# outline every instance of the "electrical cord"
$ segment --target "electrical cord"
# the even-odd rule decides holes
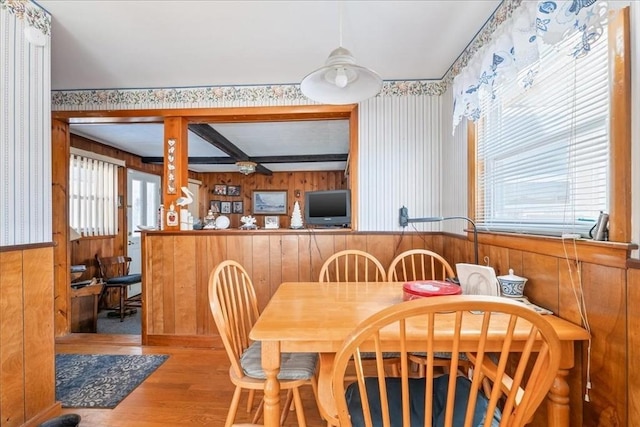
[[[585,386],[584,401],[590,402],[590,391],[592,387],[590,370],[591,372],[591,355],[592,345],[591,330],[588,318],[582,283],[581,266],[581,261],[579,261],[577,250],[576,239],[572,238],[575,262],[575,267],[577,278],[577,286],[574,278],[572,264],[567,252],[566,243],[566,239],[562,238],[564,254],[568,269],[571,286],[583,326],[589,334],[587,350],[586,382]]]
[[[592,345],[591,330],[588,318],[586,304],[584,296],[581,268],[581,261],[579,260],[576,241],[580,236],[580,234],[570,233],[562,233],[562,244],[564,253],[564,257],[567,264],[571,286],[583,327],[588,331],[589,335],[587,347],[586,385],[583,398],[585,402],[590,402],[590,391],[592,387],[591,378],[591,355]],[[571,107],[571,118],[569,140],[569,144],[572,146],[576,144],[576,124],[577,102],[575,94],[575,89],[577,85],[577,67],[575,59],[573,65],[573,76],[572,80],[573,88],[573,95]],[[573,273],[574,269],[566,247],[566,240],[571,240],[573,248],[573,254],[575,261],[575,269],[577,277],[577,282]],[[567,162],[568,170],[575,172],[576,169],[571,167],[571,162],[574,161],[571,154],[575,151],[571,149]],[[568,213],[566,203],[564,214],[566,223],[567,214],[571,213],[571,218],[576,218],[575,207],[572,203],[573,211]],[[566,188],[565,198],[568,200],[571,195],[569,193],[569,187]]]

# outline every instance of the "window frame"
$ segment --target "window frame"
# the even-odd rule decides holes
[[[626,243],[631,241],[631,67],[629,6],[618,11],[610,12],[608,30],[611,81],[609,89],[611,98],[610,111],[610,181],[608,190],[610,194],[609,219],[609,241]],[[479,193],[477,179],[477,142],[476,123],[468,121],[467,127],[468,161],[468,217],[475,218],[476,203],[484,196]],[[478,231],[485,233],[497,233]]]

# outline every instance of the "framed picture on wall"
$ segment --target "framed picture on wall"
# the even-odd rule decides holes
[[[231,202],[229,201],[222,201],[220,207],[220,212],[223,214],[227,214],[231,213]]]
[[[264,228],[267,229],[275,229],[279,228],[279,216],[265,216],[264,219]]]
[[[229,185],[227,187],[227,195],[230,196],[240,196],[241,192],[241,186]]]
[[[219,200],[211,200],[210,203],[210,210],[214,213],[220,213],[221,205],[221,201]]]
[[[252,214],[264,214],[268,215],[279,214],[287,214],[287,191],[277,191],[257,190],[252,193]]]
[[[237,214],[242,214],[244,211],[243,206],[243,202],[241,201],[235,201],[233,202],[232,203],[232,213]]]
[[[214,186],[213,193],[217,195],[227,195],[227,185],[221,184],[217,184],[215,185]]]

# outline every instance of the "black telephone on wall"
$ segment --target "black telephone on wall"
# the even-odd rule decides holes
[[[595,225],[591,228],[589,233],[590,237],[594,240],[601,241],[608,240],[608,225],[609,215],[601,211],[599,215],[598,219]]]

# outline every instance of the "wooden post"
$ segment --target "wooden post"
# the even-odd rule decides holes
[[[176,200],[183,195],[181,188],[188,186],[188,121],[182,117],[172,117],[164,119],[164,165],[162,191],[162,202],[165,208],[164,230],[179,230],[179,220],[173,227],[167,224],[166,212],[168,212],[170,206],[173,202],[177,215],[179,207],[175,205]]]

